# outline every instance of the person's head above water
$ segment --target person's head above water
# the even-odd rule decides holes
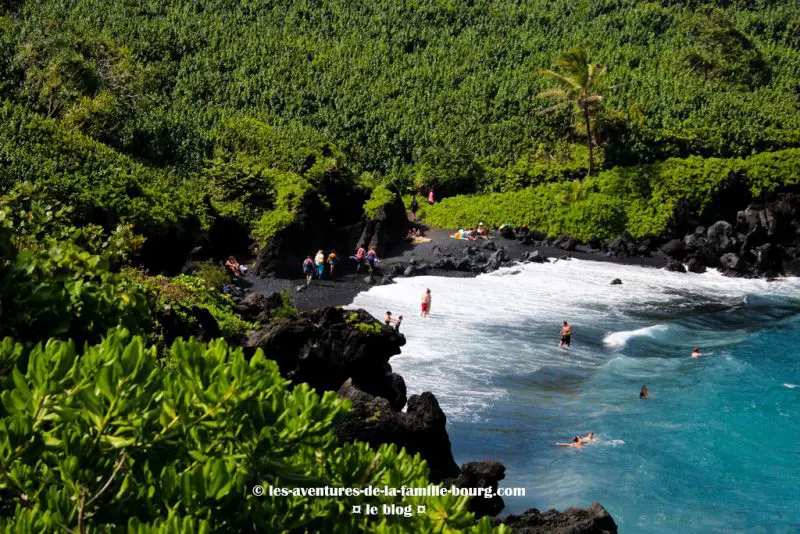
[[[391,315],[391,313],[392,312],[388,311],[387,310],[386,315]]]
[[[563,325],[565,326],[568,326],[568,322],[566,321],[567,320],[563,321]]]
[[[429,288],[427,288],[426,291],[426,293],[430,294],[431,293],[431,289]]]

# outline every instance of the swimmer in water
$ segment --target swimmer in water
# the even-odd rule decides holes
[[[595,440],[594,435],[595,433],[591,432],[583,437],[575,436],[571,442],[565,443],[556,443],[557,446],[561,446],[578,448]]]
[[[699,348],[695,347],[692,352],[691,355],[692,358],[700,358],[701,356],[701,352]]]
[[[641,390],[640,393],[640,399],[644,400],[647,399],[648,395],[648,389],[646,385],[643,385]]]
[[[571,345],[571,336],[572,330],[570,326],[567,321],[563,321],[563,325],[561,331],[561,338],[559,346],[561,349],[565,346],[570,349]]]

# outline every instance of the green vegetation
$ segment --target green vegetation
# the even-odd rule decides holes
[[[364,209],[364,214],[367,219],[371,219],[375,217],[379,209],[385,205],[394,201],[396,194],[392,192],[384,186],[381,185],[372,190],[372,193],[369,199],[365,202]]]
[[[280,378],[277,365],[259,351],[248,361],[240,349],[232,349],[222,340],[205,345],[195,341],[178,341],[170,348],[175,366],[166,370],[158,364],[156,350],[122,329],[110,330],[101,343],[78,350],[74,343],[51,340],[28,351],[9,337],[0,341],[0,493],[0,532],[31,533],[67,530],[78,532],[121,530],[146,533],[276,531],[462,532],[492,533],[488,517],[477,524],[466,508],[466,497],[365,497],[318,498],[295,496],[268,496],[271,488],[427,486],[427,465],[419,458],[387,444],[374,451],[364,444],[339,444],[332,427],[347,413],[347,404],[330,391],[321,398],[306,385],[289,389],[289,381]],[[375,523],[365,514],[343,513],[366,503],[426,506],[427,513],[410,516],[385,516]],[[267,492],[262,498],[252,494],[257,484]]]
[[[594,175],[594,159],[593,155],[592,122],[597,110],[597,106],[603,97],[597,93],[597,87],[601,83],[601,79],[607,72],[606,66],[589,63],[585,48],[578,46],[559,56],[556,60],[556,65],[566,73],[562,74],[546,69],[541,71],[541,75],[555,83],[556,87],[545,90],[539,95],[563,101],[543,111],[545,112],[555,111],[564,107],[572,107],[583,121],[588,149],[588,175]]]
[[[800,184],[800,148],[763,154],[744,159],[725,159],[692,157],[685,159],[674,158],[654,164],[628,168],[616,168],[579,182],[548,183],[518,191],[482,195],[450,197],[435,205],[424,207],[423,215],[428,222],[444,228],[474,227],[480,220],[493,227],[508,223],[514,226],[528,225],[550,236],[565,234],[586,240],[594,237],[602,239],[613,237],[627,229],[634,237],[666,234],[674,220],[674,212],[679,203],[693,213],[702,214],[716,194],[734,180],[742,180],[756,196],[782,186]]]

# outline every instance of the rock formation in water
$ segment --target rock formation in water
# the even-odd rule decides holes
[[[618,531],[617,526],[611,515],[607,512],[603,506],[595,502],[588,509],[570,508],[561,513],[553,509],[542,513],[537,509],[530,509],[520,515],[510,515],[501,521],[496,519],[496,523],[503,523],[510,527],[513,534],[614,534]]]

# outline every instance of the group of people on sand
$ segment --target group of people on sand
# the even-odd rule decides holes
[[[489,229],[481,221],[475,229],[467,228],[462,228],[457,231],[451,237],[459,239],[471,240],[488,239],[489,237]]]
[[[322,279],[326,269],[326,264],[329,268],[329,276],[332,280],[336,276],[339,259],[334,250],[331,250],[326,257],[322,249],[320,249],[313,258],[310,254],[303,262],[303,272],[306,277],[306,285],[310,284],[312,278]]]

